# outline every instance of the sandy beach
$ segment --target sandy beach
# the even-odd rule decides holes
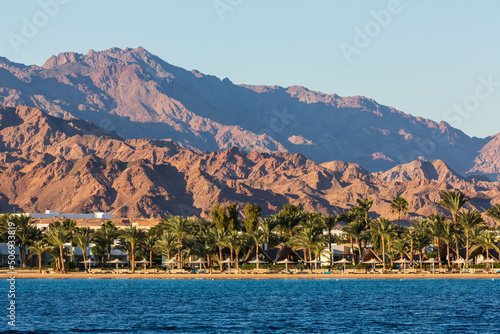
[[[426,273],[400,274],[391,273],[387,274],[282,274],[278,273],[264,274],[223,274],[219,273],[207,274],[169,274],[165,273],[149,274],[142,274],[138,273],[132,274],[114,274],[110,273],[98,274],[91,274],[74,272],[70,272],[66,274],[52,273],[41,273],[30,271],[20,271],[15,274],[16,279],[115,279],[496,279],[500,279],[500,274],[477,273],[473,274],[450,273],[442,274],[430,274]],[[12,276],[4,272],[0,272],[0,279],[10,278]]]

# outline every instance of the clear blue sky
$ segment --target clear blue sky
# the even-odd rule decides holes
[[[20,63],[41,65],[51,55],[66,51],[85,53],[90,49],[101,50],[116,46],[121,48],[142,46],[171,64],[230,79],[235,83],[291,85],[300,85],[327,93],[336,93],[342,96],[363,95],[406,112],[439,121],[446,120],[470,135],[484,137],[500,132],[500,19],[500,1],[402,1],[385,25],[376,22],[371,11],[387,10],[391,1],[312,1],[274,0],[124,1],[68,0],[53,17],[40,14],[43,9],[38,1],[11,1],[3,1],[0,16],[0,55]],[[372,31],[369,44],[358,48],[348,63],[341,49],[341,42],[354,46],[356,28]],[[15,51],[9,38],[13,33],[22,36],[23,20],[34,22],[37,17],[41,28]],[[455,111],[448,112],[453,106],[466,104],[466,111],[462,116]],[[480,78],[499,82],[498,87],[485,87]],[[222,19],[215,8],[216,4],[226,4]],[[40,0],[49,3],[57,0]]]

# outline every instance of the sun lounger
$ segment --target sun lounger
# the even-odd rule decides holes
[[[332,272],[332,270],[325,272],[322,273],[325,274],[331,274]]]
[[[467,271],[463,271],[460,273],[469,273],[470,271],[470,269],[465,270]]]

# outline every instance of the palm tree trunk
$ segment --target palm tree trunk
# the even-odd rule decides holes
[[[66,273],[65,270],[63,255],[63,247],[61,244],[59,247],[60,251],[61,265],[61,270],[64,275]]]
[[[111,245],[108,245],[107,252],[108,250],[107,254],[108,252],[107,256],[107,259],[110,260],[111,250]]]
[[[353,238],[354,237],[350,236],[351,251],[352,257],[352,264],[355,265],[354,247],[353,242]]]
[[[74,251],[73,246],[73,239],[71,238],[69,242],[70,242],[70,262],[73,262]]]
[[[453,216],[453,220],[455,228],[454,237],[455,237],[456,251],[456,259],[460,258],[459,257],[459,250],[458,237],[456,232],[457,228],[457,218],[455,213]]]
[[[439,238],[436,238],[437,253],[437,257],[439,262],[439,268],[442,268],[441,258],[440,249],[440,245]]]
[[[38,253],[39,265],[39,273],[43,272],[42,271],[42,254],[44,253]]]
[[[87,263],[84,261],[86,261],[86,257],[85,250],[82,252],[83,258],[85,271],[87,271]]]
[[[410,266],[413,266],[413,240],[411,240],[410,256]]]
[[[385,241],[384,237],[382,237],[382,241],[383,255],[383,266],[384,272],[386,268],[385,253]]]
[[[423,258],[422,249],[419,249],[419,258],[420,262],[419,264],[419,268],[422,269],[422,264],[423,266],[422,262]]]
[[[466,232],[466,260],[467,264],[466,262],[467,269],[469,266],[469,262],[468,264],[469,258],[469,233],[470,233],[468,229]]]
[[[223,271],[222,262],[222,249],[219,245],[219,259],[220,269],[221,273]]]
[[[27,267],[26,252],[26,245],[23,243],[21,243],[21,247],[20,249],[21,253],[22,267]]]
[[[130,272],[135,273],[135,244],[132,244],[131,247],[131,261],[132,271]]]
[[[239,269],[239,252],[235,252],[236,254],[236,262],[238,263],[236,263],[238,271]]]
[[[257,265],[256,263],[257,270],[259,269],[259,265],[258,260],[259,260],[258,255],[259,246],[257,242],[256,243],[256,255]]]
[[[400,228],[401,214],[401,210],[398,210],[398,228]]]
[[[149,262],[150,261],[149,265],[151,268],[152,264],[153,251],[150,251],[150,258]]]
[[[447,253],[448,265],[448,269],[452,268],[451,267],[450,256],[450,247],[449,242],[446,243],[447,247]]]
[[[358,238],[357,237],[356,242],[358,247],[359,255],[358,260],[358,264],[360,263],[362,251],[361,253],[361,244]]]
[[[330,266],[334,265],[333,264],[333,254],[331,246],[332,242],[331,244],[331,230],[329,227],[328,234],[329,245],[330,257]]]

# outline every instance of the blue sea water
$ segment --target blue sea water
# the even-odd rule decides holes
[[[188,333],[434,333],[500,333],[500,280],[347,280],[193,280],[167,280],[71,279],[63,280],[41,279],[17,279],[16,284],[16,328],[11,328],[7,323],[8,282],[3,279],[0,283],[2,317],[0,325],[1,333]]]

